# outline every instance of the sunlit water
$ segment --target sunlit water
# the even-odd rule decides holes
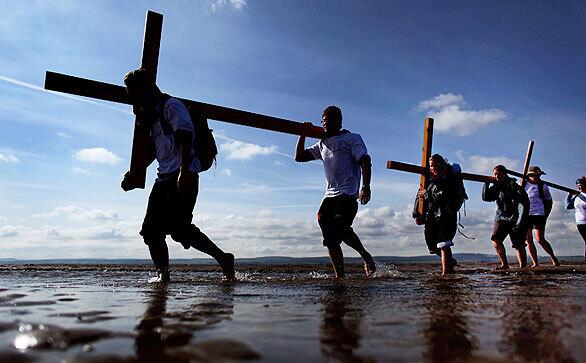
[[[379,265],[379,273],[371,279],[354,274],[344,281],[336,281],[324,272],[294,273],[238,273],[239,282],[222,283],[217,272],[174,272],[172,284],[154,286],[146,284],[150,273],[143,271],[109,271],[101,269],[81,271],[38,270],[0,271],[0,361],[83,362],[239,361],[244,360],[263,362],[346,361],[414,362],[477,361],[586,362],[586,274],[555,274],[523,275],[513,273],[496,275],[480,268],[445,278],[437,274],[437,265],[430,265],[427,271],[402,271],[392,266]]]

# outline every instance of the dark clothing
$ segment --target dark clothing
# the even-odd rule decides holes
[[[421,220],[425,225],[424,235],[430,254],[439,254],[438,243],[449,242],[448,247],[452,244],[451,241],[455,236],[457,229],[457,214],[463,202],[467,197],[463,185],[461,174],[450,170],[445,177],[438,179],[430,178],[430,182],[424,193],[424,211],[422,217],[418,212],[418,198],[416,198],[413,213],[413,217]]]
[[[546,223],[547,221],[547,217],[543,215],[529,215],[528,218],[528,224],[530,228],[530,229],[545,230]]]
[[[586,242],[586,225],[584,224],[579,224],[578,226],[577,224],[577,228],[584,241]]]
[[[338,245],[343,241],[348,234],[353,233],[352,224],[358,210],[358,204],[355,197],[346,194],[342,194],[337,196],[324,198],[317,215],[319,224],[322,231],[323,239],[323,245],[327,247]]]
[[[154,184],[149,197],[146,214],[142,226],[140,233],[146,245],[165,243],[166,235],[170,234],[173,240],[181,243],[186,250],[192,245],[195,245],[201,237],[201,232],[196,226],[192,224],[193,212],[197,197],[198,191],[198,181],[192,191],[188,193],[180,193],[177,187],[177,180],[178,172],[165,174],[163,179],[158,179]]]
[[[526,223],[518,225],[512,221],[505,221],[496,219],[494,223],[491,239],[493,241],[503,242],[506,237],[509,236],[512,244],[512,247],[516,249],[523,248],[527,245],[525,243],[527,232],[530,228]]]
[[[529,200],[527,194],[523,188],[517,184],[515,178],[508,178],[503,182],[489,183],[485,183],[482,192],[482,200],[489,202],[496,201],[497,205],[497,210],[495,220],[500,222],[513,223],[519,225],[526,222],[529,214]]]
[[[457,214],[453,214],[451,215],[442,217],[442,219],[434,220],[428,220],[424,228],[424,234],[426,243],[430,253],[440,255],[440,250],[437,246],[439,242],[452,241],[457,231]]]

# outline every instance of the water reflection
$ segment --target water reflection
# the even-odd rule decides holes
[[[321,300],[323,307],[323,319],[320,329],[320,348],[322,355],[330,361],[335,362],[368,362],[375,360],[355,353],[359,349],[362,336],[361,327],[365,313],[363,308],[368,294],[357,291],[352,292],[347,286],[340,284],[331,287],[327,293]]]
[[[541,276],[529,276],[519,276],[520,280],[516,281],[507,295],[503,308],[503,334],[501,348],[503,352],[509,358],[532,362],[575,362],[570,349],[566,345],[566,339],[562,337],[562,329],[567,328],[572,329],[571,317],[574,315],[572,307],[558,297],[567,296],[567,292],[562,291],[567,287],[558,282],[550,284]]]
[[[234,309],[231,286],[219,286],[220,291],[213,289],[196,303],[190,305],[179,311],[167,312],[167,305],[169,294],[169,286],[164,284],[156,284],[150,289],[148,304],[142,319],[136,327],[135,354],[140,362],[157,362],[178,360],[177,350],[172,349],[189,345],[194,331],[210,328],[224,320],[231,319]]]
[[[439,277],[434,277],[424,284],[429,293],[423,305],[426,311],[424,334],[427,341],[427,350],[424,356],[429,362],[471,361],[478,340],[471,335],[467,314],[472,307],[470,301],[470,287],[466,285],[468,279],[452,277],[447,278]]]

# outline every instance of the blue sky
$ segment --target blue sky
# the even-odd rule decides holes
[[[334,103],[343,109],[345,127],[362,135],[373,159],[373,201],[361,207],[354,226],[367,248],[377,255],[418,255],[426,253],[421,228],[413,224],[409,210],[418,186],[418,176],[385,169],[387,159],[419,164],[424,116],[435,116],[434,150],[461,164],[466,172],[488,173],[496,162],[520,170],[529,139],[535,140],[533,161],[548,173],[545,179],[570,186],[575,178],[586,173],[584,157],[586,98],[585,73],[586,5],[582,2],[374,1],[302,1],[204,0],[200,1],[91,1],[28,1],[18,2],[0,1],[4,13],[0,21],[0,203],[0,257],[32,258],[125,257],[145,258],[149,255],[138,234],[155,168],[150,168],[147,189],[123,194],[118,184],[129,163],[133,118],[128,106],[46,92],[41,89],[46,69],[121,85],[123,74],[139,65],[146,9],[164,13],[158,81],[162,90],[182,97],[300,121],[319,122],[323,107]],[[195,223],[223,248],[243,257],[271,255],[316,256],[325,254],[315,216],[325,187],[320,163],[297,164],[291,158],[297,137],[211,121],[220,149],[217,168],[202,175]],[[455,251],[493,253],[489,239],[495,206],[480,200],[481,184],[468,182],[466,234],[476,236],[475,241],[457,237]],[[583,253],[583,243],[574,227],[573,214],[562,209],[563,192],[554,192],[554,210],[546,233],[555,250],[562,255]],[[172,257],[203,257],[195,251],[186,252],[177,244],[170,241]]]

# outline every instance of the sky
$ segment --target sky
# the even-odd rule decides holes
[[[424,117],[435,117],[434,151],[461,165],[464,171],[487,174],[499,163],[520,171],[529,140],[535,141],[532,161],[548,174],[543,179],[571,187],[575,178],[586,174],[584,153],[586,101],[586,3],[579,1],[449,1],[301,1],[209,0],[187,1],[0,1],[0,149],[0,258],[38,259],[49,258],[148,258],[148,251],[138,233],[157,168],[149,167],[146,189],[123,193],[119,183],[129,164],[134,116],[128,106],[42,90],[46,70],[122,85],[123,75],[140,64],[146,10],[164,14],[157,82],[162,90],[180,97],[318,125],[325,106],[337,105],[343,110],[345,128],[362,135],[373,161],[372,202],[360,208],[353,226],[366,248],[375,255],[427,255],[422,227],[415,225],[410,213],[419,182],[418,175],[385,169],[388,160],[420,164]],[[319,162],[297,163],[292,158],[297,136],[210,121],[220,150],[216,167],[202,174],[194,222],[223,249],[240,257],[325,255],[316,216],[325,188],[323,167]],[[454,252],[494,253],[490,237],[496,204],[481,202],[481,183],[465,182],[469,194],[463,232],[474,239],[456,236]],[[584,245],[576,229],[572,212],[563,208],[564,192],[553,191],[554,208],[545,234],[558,255],[583,255]],[[197,258],[206,256],[168,239],[172,258]],[[346,256],[358,256],[345,246]],[[307,147],[317,141],[308,138]]]

